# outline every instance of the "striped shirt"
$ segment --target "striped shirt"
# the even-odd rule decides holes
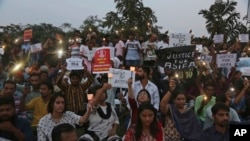
[[[69,111],[75,112],[76,113],[81,112],[85,110],[85,106],[84,105],[85,101],[87,101],[87,97],[86,90],[89,88],[93,81],[93,77],[88,71],[84,71],[86,74],[88,80],[86,81],[82,84],[78,86],[73,86],[64,82],[63,80],[64,72],[60,74],[60,75],[57,80],[57,84],[60,89],[65,93],[65,97],[67,101],[67,105],[66,109]]]

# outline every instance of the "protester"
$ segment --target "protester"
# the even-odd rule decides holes
[[[166,141],[179,140],[185,140],[200,141],[200,136],[202,128],[202,126],[200,125],[195,113],[192,109],[186,106],[186,97],[181,87],[174,79],[171,79],[169,85],[170,90],[166,93],[161,101],[160,106],[161,113],[164,114],[163,123],[165,123],[164,126],[165,139]],[[169,104],[169,101],[172,96],[173,102],[173,104]]]
[[[13,97],[5,96],[7,97],[0,97],[0,140],[5,139],[11,140],[28,141],[33,141],[33,135],[31,127],[29,122],[25,119],[18,117],[15,113],[15,105]]]
[[[60,124],[53,128],[52,133],[52,141],[77,141],[77,134],[76,130],[73,125],[72,125],[68,123],[63,123],[61,124]]]
[[[66,101],[65,97],[62,93],[58,92],[60,93],[55,93],[52,95],[47,107],[48,114],[41,118],[38,125],[37,129],[37,133],[38,141],[44,141],[44,140],[48,141],[52,141],[51,135],[52,129],[56,126],[60,124],[67,123],[71,124],[71,125],[75,126],[75,124],[80,125],[87,122],[91,111],[91,104],[89,104],[87,109],[84,115],[82,116],[77,115],[74,113],[70,111],[66,111]]]

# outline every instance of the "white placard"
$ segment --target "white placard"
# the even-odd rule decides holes
[[[216,59],[217,67],[220,68],[232,68],[230,67],[235,66],[237,54],[233,53],[235,54],[217,54]]]
[[[67,70],[81,70],[85,68],[82,66],[82,59],[78,58],[68,58],[67,60],[66,58],[67,66]]]
[[[113,74],[112,75],[112,78],[108,78],[110,79],[109,81],[112,86],[113,87],[124,88],[128,88],[128,84],[127,83],[128,79],[132,77],[133,81],[133,85],[135,81],[135,72],[134,72],[127,70],[118,69],[110,68],[109,73]]]
[[[224,35],[222,34],[216,34],[218,35],[214,35],[213,41],[215,42],[213,43],[223,43],[224,39]]]
[[[42,46],[41,43],[39,43],[31,45],[30,50],[31,53],[35,53],[41,51],[42,50]]]
[[[240,42],[244,43],[245,42],[249,42],[249,34],[239,34],[239,38]]]
[[[148,56],[146,57],[152,58],[156,58],[157,57],[155,51],[156,47],[156,43],[150,43],[146,42],[145,44],[144,42],[143,48],[145,52],[144,53]]]
[[[188,33],[171,33],[169,37],[169,46],[171,47],[186,46],[191,45],[191,35]]]
[[[243,67],[238,70],[242,73],[242,76],[250,76],[250,67]]]
[[[203,54],[200,56],[200,60],[210,63],[211,63],[212,59],[212,56]]]
[[[203,51],[203,46],[200,44],[196,44],[196,50],[200,53],[204,52]]]
[[[4,55],[4,48],[0,48],[0,54],[3,55]]]

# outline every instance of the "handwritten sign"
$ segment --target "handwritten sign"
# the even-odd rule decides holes
[[[4,55],[4,48],[0,48],[0,54],[3,55]]]
[[[156,47],[156,43],[145,43],[143,47],[144,51],[144,53],[148,56],[146,57],[152,58],[156,58],[156,54],[155,51]]]
[[[195,67],[195,62],[194,62],[196,46],[185,46],[181,47],[175,47],[158,50],[156,50],[156,54],[158,58],[157,60],[157,64],[165,68],[175,70],[189,69],[190,68]]]
[[[203,51],[203,46],[201,44],[197,44],[196,46],[196,50],[200,53],[204,52]]]
[[[212,56],[203,54],[200,56],[200,60],[210,63],[212,60]]]
[[[224,39],[224,35],[222,34],[216,34],[218,35],[214,35],[213,41],[215,42],[213,43],[223,43]]]
[[[245,42],[249,42],[249,34],[239,34],[239,38],[240,42],[244,43]]]
[[[32,53],[40,52],[42,50],[42,46],[41,43],[39,43],[31,45],[30,50],[31,54]]]
[[[68,58],[67,60],[66,58],[67,66],[67,70],[81,70],[85,68],[82,66],[82,59],[78,58]]]
[[[232,68],[230,67],[235,66],[237,54],[217,54],[216,59],[217,67],[220,68]]]
[[[24,41],[30,41],[30,40],[32,37],[32,29],[28,29],[30,30],[25,30],[24,32],[23,39],[24,37]]]
[[[108,73],[111,66],[110,59],[111,61],[110,51],[110,47],[102,47],[97,49],[96,50],[92,61],[92,72],[95,73]]]
[[[191,35],[188,33],[171,33],[169,37],[169,45],[170,47],[185,46],[191,45]]]
[[[110,82],[111,82],[112,87],[124,88],[128,88],[127,80],[132,77],[134,83],[135,81],[135,73],[131,71],[127,70],[118,69],[110,68],[109,71],[109,73],[112,73],[112,77]]]

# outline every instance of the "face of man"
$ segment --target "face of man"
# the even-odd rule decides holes
[[[11,119],[11,116],[12,118],[15,113],[15,109],[14,106],[10,104],[5,104],[7,105],[1,105],[0,108],[0,121],[6,121]]]
[[[40,92],[42,97],[46,97],[50,95],[52,93],[50,89],[49,89],[47,85],[41,85],[40,88]]]
[[[39,78],[40,80],[39,76],[33,76],[30,78],[30,82],[34,90],[35,89],[39,89],[39,85],[40,83]]]
[[[145,78],[145,73],[142,68],[139,68],[137,72],[136,76],[138,80],[141,80]]]
[[[214,116],[213,114],[214,121],[216,125],[223,127],[227,126],[229,123],[229,112],[225,110],[219,110]]]
[[[6,96],[13,96],[16,90],[16,89],[15,85],[10,83],[6,83],[3,89],[3,94]]]

